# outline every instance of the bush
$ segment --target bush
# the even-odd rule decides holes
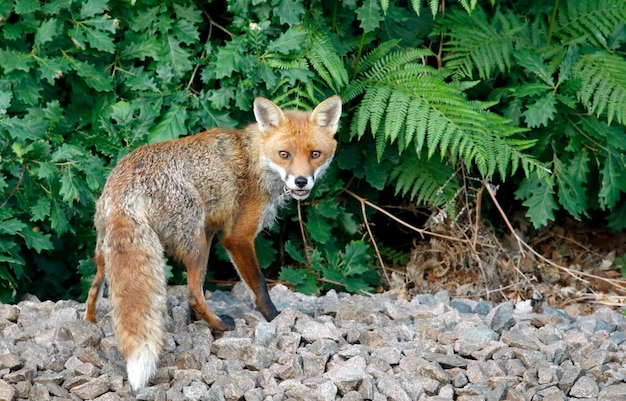
[[[560,208],[582,219],[598,208],[608,214],[614,230],[626,226],[624,159],[624,129],[626,94],[624,51],[626,8],[623,1],[561,1],[557,8],[532,6],[520,1],[498,1],[500,8],[482,10],[472,2],[452,2],[439,14],[440,1],[429,1],[426,9],[377,0],[307,2],[288,0],[198,3],[188,0],[175,2],[98,0],[0,1],[0,283],[0,297],[4,302],[28,291],[44,297],[79,297],[93,272],[91,259],[94,239],[92,224],[94,202],[112,165],[135,147],[212,128],[241,126],[251,120],[250,108],[255,95],[270,97],[283,107],[306,108],[337,92],[346,104],[339,137],[341,147],[331,170],[303,209],[304,236],[298,227],[296,204],[283,213],[282,223],[257,240],[262,265],[281,269],[280,278],[311,294],[334,287],[354,291],[371,290],[379,284],[371,249],[365,240],[360,207],[342,192],[347,186],[374,200],[389,189],[404,199],[445,209],[453,217],[456,193],[465,184],[456,172],[463,168],[482,180],[518,179],[517,196],[528,209],[528,215],[537,226],[549,223]]]

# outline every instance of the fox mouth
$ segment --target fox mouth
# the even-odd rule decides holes
[[[311,191],[310,190],[302,189],[291,189],[285,188],[285,194],[289,195],[294,199],[298,200],[302,200],[306,199],[309,195]]]

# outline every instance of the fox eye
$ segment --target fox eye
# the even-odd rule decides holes
[[[321,155],[321,151],[313,150],[315,151],[312,151],[310,156],[312,159],[316,159],[320,157]]]
[[[291,156],[289,152],[287,151],[282,150],[278,152],[279,157],[284,160],[288,160],[290,157]]]

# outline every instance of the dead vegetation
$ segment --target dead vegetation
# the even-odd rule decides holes
[[[626,306],[626,282],[620,270],[624,262],[615,258],[626,253],[626,233],[611,233],[605,226],[592,227],[589,223],[570,221],[561,225],[557,224],[535,231],[522,215],[510,217],[504,212],[497,199],[497,189],[488,182],[483,182],[474,194],[463,194],[466,201],[458,209],[457,215],[453,218],[441,210],[435,210],[422,228],[413,226],[381,207],[348,190],[345,192],[361,203],[367,234],[377,253],[387,288],[407,298],[419,293],[447,290],[452,296],[491,300],[495,302],[532,300],[535,309],[546,305],[566,309],[572,313],[588,313],[600,306],[619,308]],[[386,266],[380,252],[365,213],[367,207],[373,208],[390,219],[418,234],[414,240],[409,263],[404,266]],[[504,231],[496,235],[492,227],[480,220],[482,198],[490,198]]]

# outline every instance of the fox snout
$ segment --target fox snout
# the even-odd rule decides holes
[[[313,178],[309,178],[302,176],[298,176],[292,179],[288,175],[286,183],[285,183],[289,193],[294,199],[298,200],[302,200],[306,199],[309,195],[314,184]],[[293,183],[289,182],[293,180]]]

